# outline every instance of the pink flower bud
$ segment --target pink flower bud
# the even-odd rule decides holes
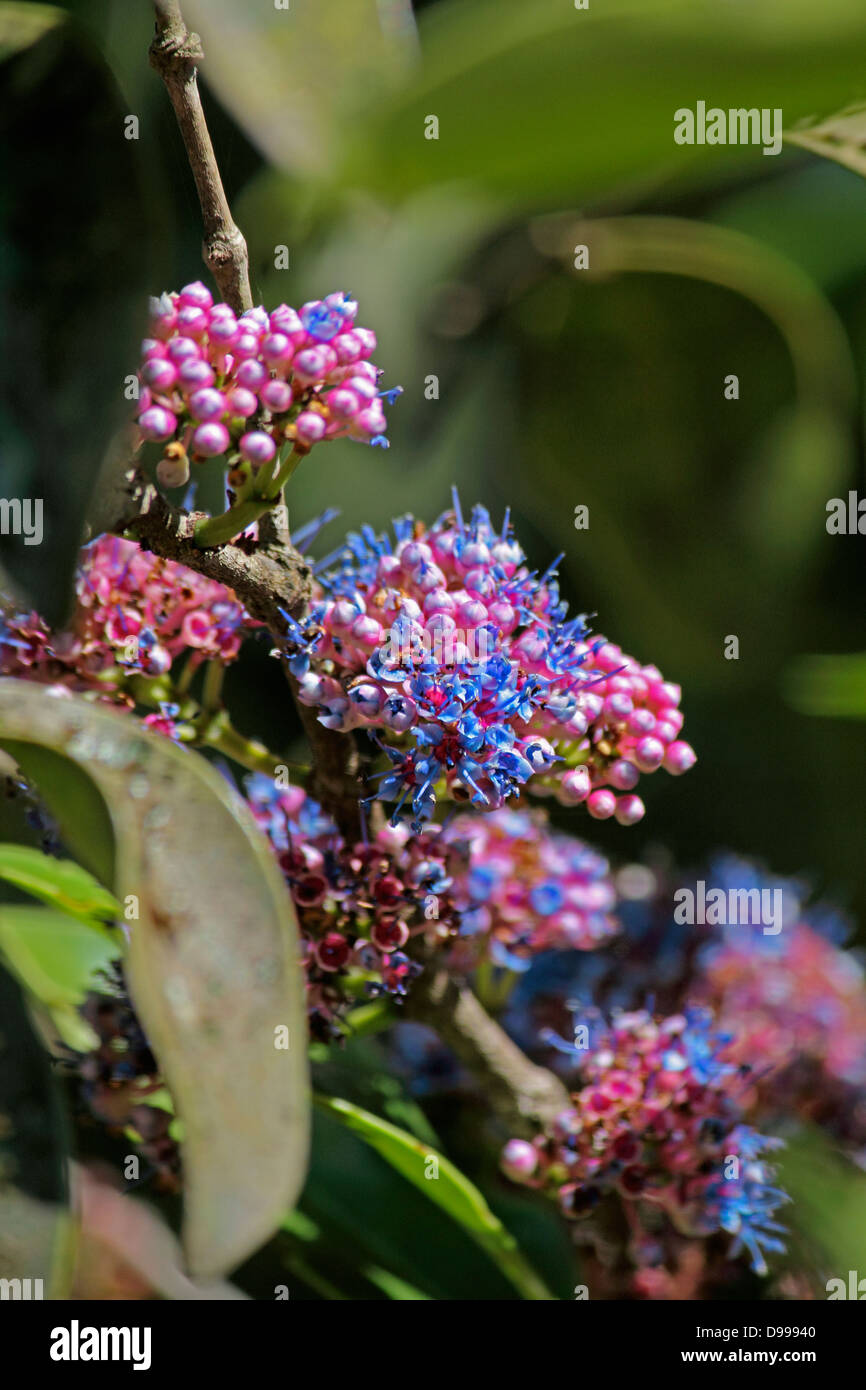
[[[560,786],[561,799],[565,805],[576,805],[586,800],[590,793],[591,787],[591,781],[588,769],[584,765],[570,770],[563,775]]]
[[[216,457],[226,452],[230,442],[230,437],[227,428],[220,422],[201,423],[196,429],[192,438],[192,448],[194,453],[203,457]]]
[[[270,462],[276,454],[276,445],[272,437],[264,431],[252,431],[243,435],[239,442],[239,451],[243,457],[254,464],[261,465]]]
[[[194,418],[202,422],[216,420],[227,412],[227,403],[225,395],[220,391],[213,388],[203,388],[193,393],[189,401],[189,409]]]
[[[291,388],[285,381],[275,379],[269,381],[261,388],[260,395],[262,403],[275,414],[281,414],[288,410],[292,404],[293,396]]]
[[[310,411],[304,411],[297,418],[295,425],[296,438],[299,443],[308,447],[322,439],[326,430],[326,422],[320,414]]]
[[[664,758],[664,765],[666,770],[673,775],[680,775],[690,769],[697,761],[696,754],[690,745],[683,741],[675,741],[668,746]]]
[[[639,740],[634,749],[634,755],[637,765],[642,772],[649,773],[654,771],[660,766],[665,755],[665,748],[660,740],[650,735]]]
[[[627,826],[635,824],[642,819],[645,814],[645,807],[641,798],[635,795],[626,795],[618,799],[614,816],[620,825]]]
[[[152,441],[163,442],[173,437],[177,426],[176,417],[168,410],[160,406],[154,405],[145,410],[138,420],[138,425],[144,438]]]
[[[606,789],[601,789],[591,793],[586,802],[588,812],[593,818],[601,820],[610,818],[616,810],[617,800],[613,792]]]

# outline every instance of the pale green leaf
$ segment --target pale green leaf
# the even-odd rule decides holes
[[[122,908],[115,898],[90,874],[73,861],[58,859],[29,846],[13,844],[0,844],[0,878],[74,916],[87,920],[94,918],[110,921],[121,916]]]
[[[294,910],[275,859],[242,800],[203,759],[144,729],[128,716],[73,697],[60,698],[19,681],[0,680],[0,746],[41,745],[63,755],[91,779],[109,808],[117,852],[113,888],[124,904],[138,901],[138,920],[132,919],[126,969],[131,996],[183,1125],[185,1186],[184,1245],[195,1278],[213,1277],[236,1265],[273,1233],[298,1195],[307,1167],[309,1120],[306,1024]],[[288,1029],[289,1048],[277,1048],[277,1028]],[[42,784],[39,791],[51,807],[52,785]]]
[[[26,990],[48,1010],[63,1041],[75,1050],[86,1051],[96,1045],[97,1038],[77,1012],[89,991],[106,987],[106,974],[122,952],[116,937],[100,924],[86,922],[53,909],[27,905],[1,905],[0,910],[0,953]]]

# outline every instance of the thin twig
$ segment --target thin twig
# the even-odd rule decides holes
[[[144,549],[181,564],[232,589],[252,617],[263,623],[277,637],[285,632],[284,612],[299,617],[306,607],[311,591],[311,572],[305,560],[290,544],[275,539],[248,545],[241,541],[207,549],[198,547],[193,538],[196,524],[204,514],[181,512],[171,506],[156,488],[142,480],[135,470],[131,470],[126,479],[125,505],[120,507],[116,502],[111,523],[101,528],[132,533]]]
[[[133,470],[120,480],[115,472],[112,496],[101,499],[102,529],[132,532],[143,547],[229,586],[251,614],[278,637],[285,631],[284,613],[299,617],[308,604],[312,581],[308,564],[290,544],[285,507],[281,500],[259,520],[259,544],[234,543],[201,549],[192,539],[199,515],[180,513]],[[538,1124],[546,1125],[569,1104],[567,1090],[554,1074],[528,1060],[470,992],[430,966],[415,984],[405,1008],[406,1015],[431,1025],[484,1086],[487,1098],[511,1134],[531,1133]],[[238,312],[252,307],[246,243],[231,215],[198,94],[196,67],[203,57],[199,37],[187,31],[177,0],[154,0],[156,32],[149,59],[164,81],[182,133],[201,206],[205,236],[203,253],[224,300]],[[313,708],[297,705],[312,751],[311,791],[334,818],[346,839],[353,844],[360,831],[358,758],[352,738],[321,726]]]
[[[149,49],[150,62],[163,80],[176,115],[200,201],[204,231],[203,257],[217,284],[224,300],[238,313],[253,307],[249,278],[247,244],[231,214],[205,119],[197,82],[197,65],[204,57],[199,36],[187,30],[177,0],[154,0],[157,33]]]

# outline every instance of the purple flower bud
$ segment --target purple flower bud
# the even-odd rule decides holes
[[[230,437],[227,429],[222,423],[216,421],[200,424],[196,429],[192,438],[192,446],[195,454],[205,457],[217,457],[226,451],[230,442]]]
[[[204,388],[193,393],[189,401],[189,409],[194,418],[204,422],[218,419],[227,412],[227,403],[225,395],[220,391],[213,388]]]
[[[346,388],[352,391],[363,401],[372,402],[377,400],[378,394],[375,383],[371,382],[362,376],[358,375],[350,378],[344,384]]]
[[[242,456],[249,461],[258,465],[265,464],[271,461],[276,453],[276,445],[271,436],[264,431],[252,431],[243,435],[239,442],[239,449]]]
[[[330,308],[340,313],[345,322],[353,322],[357,314],[358,304],[353,298],[344,291],[329,293],[322,302]]]
[[[323,380],[330,368],[330,357],[336,354],[330,354],[324,345],[304,349],[298,353],[293,362],[292,367],[294,377],[303,384],[310,384],[316,381]]]
[[[401,733],[411,727],[417,716],[417,707],[414,701],[405,696],[398,694],[388,696],[382,712],[382,724],[394,733]]]
[[[351,417],[359,408],[361,403],[357,393],[343,388],[337,388],[327,393],[325,400],[331,411],[338,417]]]
[[[284,304],[277,307],[269,316],[269,325],[271,332],[284,334],[292,339],[293,343],[297,346],[306,338],[306,332],[296,311],[289,306]]]
[[[140,378],[143,383],[157,392],[166,392],[171,390],[178,380],[178,372],[176,366],[166,358],[152,358],[144,363],[140,373]]]
[[[181,307],[178,314],[178,329],[183,333],[192,337],[198,337],[204,334],[208,326],[208,317],[203,310],[193,306]]]
[[[331,345],[337,355],[339,365],[346,366],[354,364],[361,358],[363,351],[363,345],[360,338],[352,331],[339,333],[332,341]]]
[[[356,426],[367,435],[372,436],[383,433],[387,426],[387,422],[380,406],[375,405],[359,412],[354,418]]]
[[[228,350],[232,348],[240,333],[240,328],[233,316],[217,317],[212,316],[208,329],[208,334],[211,344],[222,350]]]
[[[290,386],[285,381],[274,379],[269,381],[261,388],[260,395],[262,403],[275,414],[281,414],[288,410],[292,404],[293,394]]]
[[[639,779],[639,771],[632,763],[625,759],[620,759],[611,764],[607,771],[607,776],[612,786],[621,791],[630,791],[637,783]]]
[[[188,358],[181,363],[177,373],[181,387],[189,393],[212,385],[215,379],[215,373],[209,364],[201,358]]]
[[[361,343],[363,356],[367,358],[375,351],[377,344],[377,339],[376,335],[372,330],[356,327],[351,330]]]
[[[661,764],[665,755],[665,747],[658,738],[648,736],[639,740],[634,749],[635,760],[640,770],[647,773],[655,771]]]
[[[615,816],[618,823],[624,826],[630,826],[640,821],[645,814],[645,806],[641,798],[635,795],[627,795],[619,798],[616,805]]]
[[[261,346],[261,353],[266,363],[272,368],[278,368],[286,365],[291,361],[294,351],[293,345],[289,337],[281,333],[270,333],[264,339]]]
[[[626,693],[616,692],[606,698],[603,708],[606,716],[615,721],[625,720],[633,711],[633,702]]]
[[[381,689],[377,686],[370,682],[362,682],[349,690],[349,699],[356,708],[365,718],[374,719],[378,718],[385,697]]]
[[[644,735],[653,733],[656,721],[654,716],[649,710],[640,708],[634,711],[628,718],[626,727],[629,734],[634,735]]]
[[[320,414],[310,411],[304,411],[296,418],[295,427],[297,441],[303,445],[310,446],[319,441],[324,436],[326,429],[326,422]]]
[[[251,327],[259,334],[267,330],[269,325],[269,315],[262,305],[258,305],[251,309],[244,311],[240,320],[242,325]]]
[[[689,770],[697,761],[696,755],[690,744],[684,741],[675,741],[668,746],[664,758],[664,768],[673,775],[679,775]]]
[[[239,359],[250,359],[255,358],[259,350],[259,337],[251,331],[241,331],[233,346],[233,355]]]
[[[152,331],[156,337],[167,338],[174,330],[177,320],[177,308],[170,295],[164,293],[158,298],[151,298],[149,308],[149,317]]]
[[[258,399],[251,391],[242,387],[236,387],[227,393],[226,398],[229,414],[234,417],[249,418],[258,408]]]
[[[182,288],[179,295],[179,303],[184,306],[191,306],[200,309],[210,309],[213,304],[213,298],[211,292],[200,280],[189,284]]]
[[[301,307],[299,318],[308,335],[319,341],[328,342],[341,331],[344,325],[344,314],[341,307],[327,301],[311,301]]]
[[[586,802],[588,812],[594,819],[608,819],[613,815],[616,809],[617,800],[613,792],[607,789],[600,789],[591,793]]]
[[[167,346],[167,353],[170,359],[177,364],[191,358],[200,358],[202,354],[198,344],[191,337],[173,337]]]
[[[501,1165],[505,1173],[515,1181],[524,1181],[531,1178],[537,1170],[539,1155],[535,1147],[527,1141],[519,1139],[512,1139],[506,1145],[502,1154]]]
[[[144,438],[152,441],[163,442],[173,437],[177,426],[176,418],[172,412],[160,406],[154,405],[145,410],[138,420],[138,425]]]
[[[576,805],[586,800],[590,793],[591,787],[591,781],[588,769],[584,765],[570,770],[564,774],[561,783],[561,799],[565,805]]]

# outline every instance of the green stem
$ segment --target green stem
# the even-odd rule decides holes
[[[260,493],[239,501],[222,514],[202,520],[196,526],[194,534],[195,544],[202,549],[229,543],[250,525],[280,501],[283,488],[305,455],[293,449],[279,467],[273,478],[262,486]]]
[[[200,521],[196,526],[193,539],[197,547],[203,549],[229,543],[268,510],[272,504],[270,500],[259,498],[252,498],[232,507],[222,514]]]
[[[283,488],[305,455],[292,450],[280,466],[273,480],[264,488],[264,495],[272,502],[278,501]]]
[[[221,695],[225,671],[225,667],[220,661],[212,660],[207,663],[204,676],[202,699],[202,716],[206,719],[218,711],[221,705]]]
[[[192,652],[187,658],[183,668],[174,685],[175,695],[180,696],[185,695],[189,690],[197,668],[192,661]]]
[[[277,767],[283,766],[299,776],[307,776],[310,770],[308,766],[279,757],[256,740],[247,738],[232,726],[226,718],[212,722],[204,733],[203,740],[206,746],[229,757],[250,771],[261,772],[273,778]]]

